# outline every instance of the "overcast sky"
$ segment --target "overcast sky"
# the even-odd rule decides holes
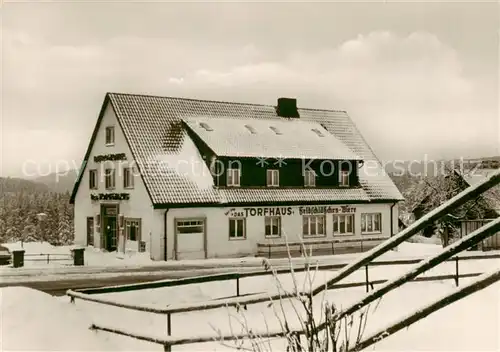
[[[87,147],[105,92],[111,91],[273,104],[279,96],[297,97],[299,107],[346,109],[378,156],[384,160],[487,156],[499,154],[498,34],[499,30],[498,7],[496,3],[317,3],[98,3],[9,3],[2,8],[2,175],[21,176],[23,163],[32,160],[45,166],[64,160],[79,165]]]

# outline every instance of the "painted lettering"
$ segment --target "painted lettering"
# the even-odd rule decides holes
[[[232,208],[225,212],[225,215],[231,217],[237,217],[270,216],[278,216],[283,215],[283,216],[287,215],[289,216],[294,214],[292,207],[288,207],[260,208],[254,208],[246,207],[239,210],[235,209],[237,208]]]

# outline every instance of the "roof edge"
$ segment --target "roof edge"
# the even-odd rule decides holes
[[[195,203],[157,203],[153,205],[154,209],[184,208],[197,207],[241,207],[264,206],[273,206],[277,207],[288,206],[298,206],[338,204],[342,204],[346,205],[351,204],[386,204],[384,203],[390,204],[401,200],[382,199],[378,200],[352,200],[348,201],[342,200],[316,201],[283,201],[279,202],[273,201],[250,202],[246,203],[240,202],[217,202]]]
[[[141,97],[161,98],[174,99],[178,99],[190,101],[208,102],[217,103],[222,103],[240,105],[246,105],[266,107],[270,107],[274,108],[277,105],[255,103],[247,102],[241,102],[221,100],[211,99],[201,99],[181,97],[166,96],[150,94],[129,93],[111,92],[107,92],[106,95],[123,95]],[[348,114],[346,110],[335,109],[317,108],[298,107],[298,110],[320,111],[344,113]]]

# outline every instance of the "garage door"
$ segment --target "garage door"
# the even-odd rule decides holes
[[[176,258],[180,260],[185,259],[205,259],[205,219],[178,219],[176,222]]]

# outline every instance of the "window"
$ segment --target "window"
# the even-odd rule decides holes
[[[213,130],[207,123],[201,122],[199,125],[207,131],[213,131]]]
[[[229,239],[245,239],[246,237],[246,219],[242,218],[232,218],[230,219],[229,220]]]
[[[177,229],[177,233],[181,234],[192,233],[203,233],[204,231],[204,220],[177,220],[176,225]]]
[[[97,169],[91,169],[93,170],[89,170],[89,189],[95,190],[98,189],[97,174]]]
[[[267,170],[267,186],[275,187],[279,186],[279,170]]]
[[[267,216],[269,217],[265,217],[265,236],[268,237],[280,237],[281,233],[281,217],[277,216]]]
[[[105,188],[108,189],[114,189],[115,187],[115,170],[113,169],[106,169],[105,174]]]
[[[253,127],[249,125],[245,125],[244,127],[248,129],[246,130],[249,130],[251,134],[257,134],[257,132]]]
[[[325,223],[326,219],[325,215],[304,215],[303,218],[303,233],[304,237],[309,236],[326,236],[325,227]]]
[[[124,177],[123,179],[124,185],[123,183],[124,188],[133,188],[134,186],[133,170],[131,167],[127,167],[123,169],[124,173]]]
[[[94,244],[94,217],[87,217],[87,246],[93,246]]]
[[[228,169],[227,172],[227,186],[240,186],[240,169]]]
[[[114,126],[107,126],[105,132],[105,141],[106,145],[114,145],[115,141],[115,135]]]
[[[366,213],[361,215],[361,229],[362,233],[379,233],[382,231],[381,226],[381,213]]]
[[[125,221],[125,231],[126,239],[130,241],[140,241],[141,239],[141,221],[140,219],[136,219],[126,218]]]
[[[315,171],[310,170],[306,170],[304,173],[304,185],[307,187],[314,187],[315,185],[316,175]]]
[[[270,126],[269,128],[278,135],[282,135],[282,132],[277,128],[273,126]]]
[[[311,130],[319,137],[324,137],[323,133],[319,130],[315,128]]]
[[[354,234],[354,214],[348,214],[344,215],[338,214],[340,215],[333,215],[333,233],[336,235],[350,234]]]
[[[340,171],[339,178],[339,182],[340,186],[347,187],[349,186],[349,171]]]

